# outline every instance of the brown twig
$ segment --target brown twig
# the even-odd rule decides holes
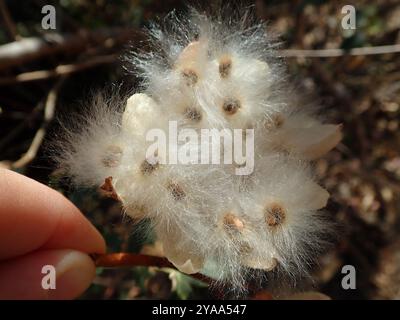
[[[126,267],[143,266],[163,268],[169,268],[176,269],[176,267],[165,258],[147,255],[143,254],[121,253],[111,253],[113,254],[93,255],[92,256],[97,267],[113,268],[118,267]],[[196,279],[206,283],[211,286],[216,282],[210,278],[199,273],[194,274],[189,275]]]
[[[9,33],[13,40],[19,40],[20,38],[20,36],[18,34],[16,26],[13,20],[12,19],[8,9],[4,1],[5,0],[0,0],[0,9],[1,15],[3,19],[5,25]]]
[[[95,262],[96,267],[114,268],[123,267],[129,267],[142,266],[164,268],[171,268],[177,270],[177,268],[170,262],[166,258],[142,254],[124,253],[112,253],[110,254],[103,254],[99,255],[97,254],[91,255]],[[224,288],[219,282],[200,273],[190,274],[191,277],[207,284],[212,290],[213,295],[218,299],[223,299],[224,295]],[[259,292],[259,289],[248,283],[247,289],[249,292],[251,297]],[[272,300],[273,296],[268,292],[264,290],[263,300]],[[262,299],[259,296],[258,299]]]
[[[44,80],[74,73],[88,69],[103,64],[107,64],[115,62],[118,56],[111,54],[111,55],[99,56],[87,61],[75,64],[61,65],[52,70],[42,70],[30,72],[22,73],[16,76],[6,77],[0,78],[0,86],[39,80]]]
[[[54,117],[55,108],[57,99],[58,92],[65,78],[61,78],[50,91],[46,99],[44,110],[44,116],[42,124],[36,133],[28,150],[21,158],[11,164],[10,167],[14,169],[21,168],[25,166],[31,162],[35,158],[40,147],[44,139],[47,129],[48,125]]]
[[[29,115],[19,124],[4,137],[0,140],[0,151],[1,151],[14,139],[27,127],[28,127],[31,122],[36,119],[44,108],[44,102],[41,100],[33,109]]]
[[[77,34],[45,34],[42,38],[32,37],[9,43],[0,46],[0,70],[6,69],[39,59],[42,59],[55,54],[62,53],[69,53],[70,54],[83,52],[89,48],[101,47],[106,48],[111,48],[116,46],[125,44],[131,40],[138,37],[138,32],[131,28],[111,28],[109,29],[104,29],[91,32],[83,31]]]
[[[395,45],[390,45],[370,47],[365,47],[353,48],[349,50],[339,49],[332,49],[310,50],[291,49],[281,50],[279,55],[282,57],[301,57],[310,58],[317,57],[322,58],[337,57],[349,55],[349,56],[370,55],[398,53],[400,52],[400,44],[393,44]]]

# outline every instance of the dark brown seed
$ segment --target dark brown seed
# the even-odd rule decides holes
[[[186,118],[193,121],[198,122],[202,119],[202,114],[196,109],[191,108],[187,108],[184,114]]]
[[[281,114],[277,114],[273,116],[273,123],[275,128],[279,128],[282,127],[282,126],[284,122],[284,118]]]
[[[176,183],[175,182],[171,182],[168,186],[168,190],[172,193],[171,194],[176,201],[179,201],[184,199],[186,195],[184,191],[181,186],[180,186]]]
[[[182,74],[185,80],[187,85],[190,86],[194,86],[198,81],[198,76],[196,72],[190,69],[187,69],[182,71]]]
[[[227,78],[230,74],[232,67],[232,61],[230,57],[224,57],[220,59],[219,64],[219,71],[221,78]]]
[[[265,214],[265,220],[268,226],[274,227],[280,225],[284,222],[286,215],[286,213],[284,207],[279,204],[275,203],[273,203],[269,205],[265,208],[264,216]]]
[[[140,169],[143,175],[148,175],[150,174],[157,169],[159,165],[158,163],[152,164],[147,161],[148,160],[144,160],[141,165]]]
[[[119,146],[113,145],[112,145],[108,147],[107,148],[103,157],[101,160],[102,164],[106,167],[116,167],[119,165],[121,157],[122,157],[122,150]]]
[[[228,99],[230,100],[226,100],[223,105],[223,109],[228,115],[232,115],[236,113],[239,109],[241,106],[240,101],[236,99]]]
[[[272,115],[268,121],[267,120],[266,126],[267,130],[273,131],[280,128],[284,125],[285,120],[282,114],[278,113],[273,115]]]

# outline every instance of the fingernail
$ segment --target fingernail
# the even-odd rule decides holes
[[[91,258],[86,254],[76,251],[66,250],[65,253],[56,265],[56,290],[49,290],[48,295],[48,299],[72,299],[80,296],[90,285],[95,275],[95,266]]]

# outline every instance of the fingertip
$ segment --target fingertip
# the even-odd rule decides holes
[[[56,266],[56,271],[57,275],[56,280],[57,285],[55,290],[51,290],[49,291],[48,299],[55,300],[73,299],[80,296],[90,285],[96,274],[96,268],[92,259],[86,254],[76,251],[70,251],[64,253],[61,259]]]
[[[70,250],[44,250],[34,252],[24,256],[0,263],[0,299],[42,300],[47,299],[65,300],[79,297],[90,285],[95,275],[95,265],[92,259],[88,255],[78,251]]]
[[[60,193],[36,181],[12,171],[0,169],[0,259],[12,258],[41,248],[52,249],[72,249],[89,253],[104,253],[106,249],[105,242],[102,236],[77,207]]]

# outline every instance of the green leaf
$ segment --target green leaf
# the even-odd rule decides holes
[[[183,300],[187,300],[190,295],[193,289],[192,288],[192,278],[183,274],[179,272],[176,272],[175,276],[176,282],[176,292],[179,298]]]

